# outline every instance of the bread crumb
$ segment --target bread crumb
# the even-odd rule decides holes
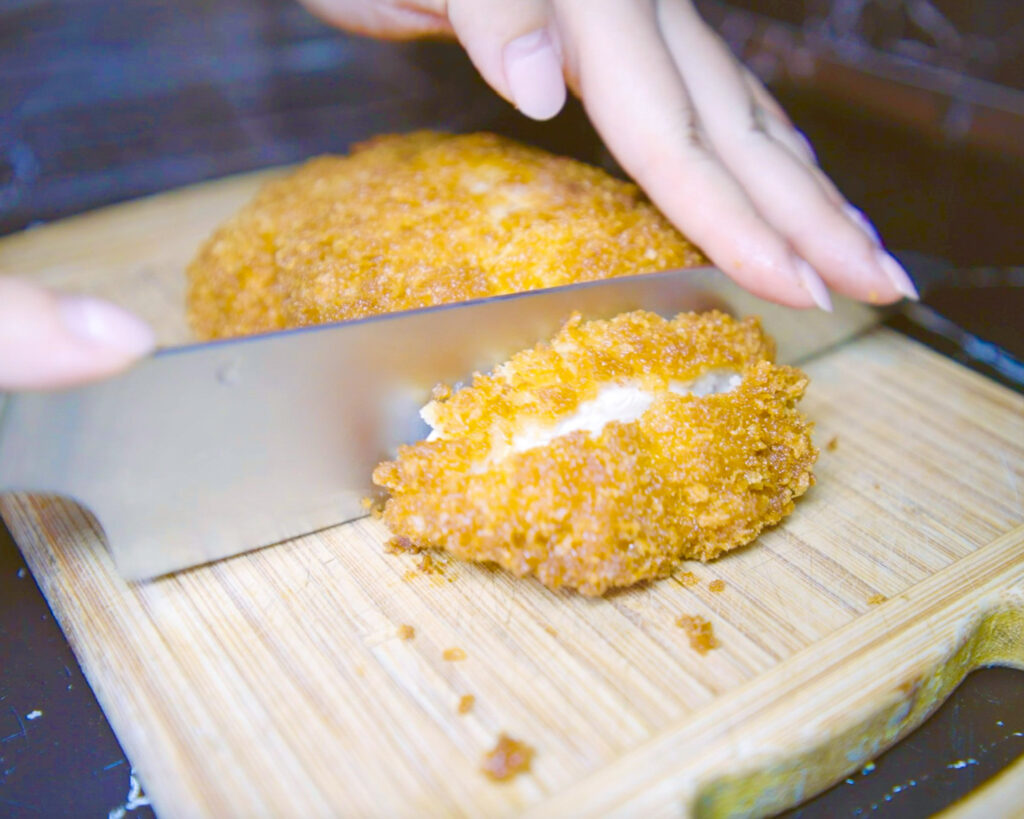
[[[503,733],[499,737],[496,747],[485,754],[481,764],[481,770],[489,778],[495,781],[506,781],[518,774],[530,770],[534,749],[528,745]]]
[[[830,452],[834,452],[838,446],[839,436],[835,435],[829,440],[826,445],[826,450]]]
[[[410,539],[402,536],[394,536],[384,543],[384,550],[386,554],[419,554],[422,550],[414,545]]]
[[[705,619],[698,615],[681,615],[676,619],[675,624],[687,632],[691,648],[704,655],[710,650],[718,647],[719,643],[713,632],[712,625]]]
[[[401,624],[397,630],[397,635],[401,640],[406,641],[413,639],[415,636],[415,629],[413,626],[406,624]]]
[[[431,394],[432,399],[436,401],[443,401],[450,397],[452,393],[451,387],[443,383],[439,383],[433,387]]]
[[[708,587],[710,591],[716,593],[720,593],[724,591],[726,587],[726,585],[723,580],[719,579],[715,579],[710,582]]]
[[[430,553],[424,553],[416,566],[423,574],[429,574],[444,575],[444,565]]]
[[[684,587],[689,587],[699,584],[699,579],[691,571],[684,571],[675,575],[675,579]]]
[[[458,647],[453,647],[445,650],[442,655],[443,659],[447,661],[461,661],[466,659],[467,655],[463,649]]]
[[[554,637],[558,636],[557,630],[552,626],[548,624],[544,624],[543,629],[550,635]]]
[[[887,597],[881,594],[874,594],[867,599],[868,605],[878,605],[886,601]]]
[[[881,488],[882,488],[880,483],[875,483],[874,482],[873,487],[875,490],[881,490]]]
[[[475,697],[471,694],[466,694],[460,697],[457,708],[457,712],[461,715],[469,713],[473,708],[475,704]]]

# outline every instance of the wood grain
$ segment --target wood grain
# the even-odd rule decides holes
[[[128,585],[116,575],[92,518],[64,500],[23,496],[0,499],[0,509],[71,642],[113,726],[161,816],[495,815],[763,814],[813,794],[863,764],[922,720],[971,668],[991,661],[1024,667],[1024,399],[884,329],[811,362],[806,411],[816,420],[819,446],[836,437],[835,450],[822,449],[817,483],[787,523],[713,564],[686,566],[700,581],[691,587],[674,578],[593,601],[470,565],[448,564],[441,575],[418,572],[415,557],[385,555],[383,526],[369,518],[148,584]],[[0,241],[0,269],[111,295],[158,323],[164,342],[181,340],[181,268],[198,241],[260,181],[242,177],[101,212]],[[536,748],[532,773],[498,786],[478,773],[479,760],[503,730]],[[699,614],[711,621],[722,646],[702,657],[673,623],[679,614]],[[470,714],[456,713],[463,694],[477,698]],[[443,659],[452,646],[466,651],[462,662]],[[397,635],[403,623],[416,627],[411,641]]]

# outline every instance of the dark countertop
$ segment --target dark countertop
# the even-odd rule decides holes
[[[375,133],[427,126],[455,130],[494,129],[613,168],[577,104],[545,126],[525,121],[485,88],[458,49],[447,45],[378,43],[349,37],[321,25],[290,0],[135,0],[15,0],[0,7],[0,234],[114,202],[225,174],[300,160],[315,153],[340,150]],[[950,260],[945,264],[914,256],[916,276],[934,284],[924,303],[937,311],[930,316],[897,316],[892,325],[1012,386],[1013,365],[1024,359],[1024,275],[1006,266],[1024,263],[1021,233],[1024,172],[1017,159],[892,122],[812,85],[780,78],[776,88],[797,122],[812,137],[824,165],[854,202],[868,211],[893,246]],[[37,587],[5,530],[0,526],[0,815],[14,817],[152,814],[131,796],[130,767]],[[927,816],[968,792],[1024,752],[1024,675],[1006,668],[974,672],[925,726],[877,760],[874,766],[790,813],[794,816]],[[964,332],[1006,355],[979,362],[978,346],[963,345]],[[994,2],[997,23],[1013,3]],[[981,265],[999,265],[999,269],[964,271]]]

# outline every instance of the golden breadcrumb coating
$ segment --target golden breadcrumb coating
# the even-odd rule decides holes
[[[216,231],[188,268],[188,313],[195,333],[205,340],[359,317],[582,281],[707,263],[699,251],[678,233],[634,185],[613,178],[599,169],[491,134],[453,135],[420,132],[376,138],[355,148],[350,156],[323,156],[266,185],[251,203]]]
[[[810,439],[811,425],[795,407],[808,381],[798,369],[772,364],[773,346],[754,318],[737,321],[721,313],[681,314],[671,321],[639,310],[604,321],[570,320],[552,340],[520,353],[489,375],[475,375],[472,385],[429,403],[423,413],[435,428],[435,439],[400,448],[397,459],[377,466],[373,481],[390,491],[382,517],[403,544],[420,548],[440,547],[463,559],[494,562],[520,576],[534,574],[550,588],[570,586],[589,596],[671,573],[684,558],[708,560],[747,542],[792,511],[793,501],[812,485],[811,467],[818,454]],[[610,421],[594,434],[581,429],[521,451],[513,446],[524,430],[556,423],[611,384],[630,384],[655,394],[648,408],[632,422]],[[681,394],[672,387],[721,370],[743,376],[730,391],[707,395]]]

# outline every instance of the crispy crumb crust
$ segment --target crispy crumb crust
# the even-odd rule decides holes
[[[603,321],[570,320],[550,343],[519,353],[490,375],[475,375],[472,385],[430,403],[425,412],[439,432],[439,439],[400,448],[397,459],[378,465],[373,480],[390,492],[382,517],[398,538],[418,548],[440,547],[465,560],[492,561],[521,576],[534,573],[548,587],[572,586],[588,596],[670,574],[684,558],[708,560],[749,541],[793,510],[793,501],[813,483],[811,468],[818,454],[810,439],[811,425],[796,407],[808,380],[798,369],[772,364],[773,348],[755,319],[736,321],[722,313],[682,314],[670,321],[640,310]],[[557,438],[547,445],[495,458],[525,423],[552,421],[595,396],[602,385],[625,380],[658,392],[654,402],[635,423],[610,422],[596,437],[580,431]],[[743,381],[729,393],[699,397],[667,391],[670,381],[688,381],[717,367],[737,370]]]
[[[602,170],[491,134],[453,135],[420,132],[376,138],[354,148],[351,156],[323,156],[266,185],[252,202],[207,239],[188,269],[187,305],[190,322],[199,338],[227,337],[358,317],[582,281],[707,263],[699,251],[679,234],[634,185],[612,178]]]

